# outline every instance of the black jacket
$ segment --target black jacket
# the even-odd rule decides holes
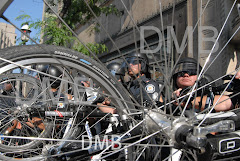
[[[142,76],[132,81],[130,84],[129,90],[138,103],[143,104],[141,103],[147,102],[151,103],[154,99],[154,101],[159,101],[160,95],[160,91],[159,84],[153,80],[148,78],[147,79],[145,75]],[[142,86],[140,84],[141,82]],[[142,94],[142,98],[141,96]]]

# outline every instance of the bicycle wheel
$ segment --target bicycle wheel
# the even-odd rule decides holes
[[[9,138],[1,138],[1,143],[0,148],[2,152],[8,152],[19,151],[26,149],[33,149],[39,146],[41,141],[37,140],[23,139],[19,139],[15,137],[11,138],[13,136],[26,137],[37,137],[42,138],[47,137],[50,132],[52,125],[47,123],[46,120],[41,117],[36,115],[31,118],[27,117],[27,112],[30,99],[32,108],[40,103],[34,99],[40,90],[41,86],[39,82],[36,78],[21,74],[1,74],[0,78],[1,82],[1,114],[1,135],[5,135],[10,136]]]
[[[98,63],[86,56],[74,51],[60,47],[43,45],[39,46],[21,46],[8,48],[0,51],[1,58],[11,61],[11,63],[0,61],[2,94],[1,97],[1,130],[2,137],[0,147],[2,154],[0,157],[10,157],[19,159],[40,158],[50,155],[49,152],[53,154],[53,150],[49,150],[62,140],[69,139],[73,137],[77,137],[81,139],[81,135],[98,135],[105,134],[110,122],[105,119],[110,113],[104,113],[100,111],[100,116],[94,117],[94,111],[99,111],[97,105],[91,105],[96,99],[108,97],[111,101],[113,106],[118,109],[118,114],[130,113],[132,106],[125,101],[130,100],[128,96],[124,94],[121,85],[103,68]],[[53,67],[61,73],[57,77],[50,74]],[[90,83],[90,87],[85,87],[82,82],[86,82]],[[89,123],[88,127],[91,132],[86,132],[86,122]],[[42,65],[43,66],[47,69],[38,71]],[[10,89],[5,87],[10,84]]]
[[[195,119],[197,114],[192,111],[186,110],[188,107],[176,106],[172,105],[175,100],[171,101],[171,94],[173,90],[169,82],[170,77],[165,76],[164,80],[165,96],[166,96],[165,105],[160,107],[152,106],[147,108],[142,105],[132,104],[138,108],[130,108],[129,100],[124,92],[121,91],[118,84],[114,79],[107,79],[108,77],[112,78],[108,72],[87,57],[78,55],[77,53],[61,48],[60,53],[58,50],[52,52],[51,48],[46,46],[42,46],[43,50],[28,46],[16,49],[20,51],[20,57],[14,58],[7,54],[3,54],[3,58],[13,61],[2,65],[1,71],[5,72],[10,71],[10,74],[17,66],[11,63],[15,62],[27,66],[36,66],[38,63],[47,67],[46,71],[42,72],[34,71],[36,77],[49,77],[49,86],[56,81],[63,80],[62,82],[68,82],[66,86],[69,91],[66,93],[71,93],[74,88],[73,79],[79,75],[84,75],[84,80],[86,81],[85,77],[90,78],[94,85],[92,93],[96,91],[104,96],[112,97],[116,108],[119,109],[119,115],[124,117],[126,113],[130,124],[124,131],[119,132],[124,140],[122,149],[114,151],[109,151],[109,148],[93,154],[93,158],[98,160],[103,159],[108,159],[111,155],[114,159],[137,160],[170,160],[175,158],[178,160],[198,160],[197,156],[200,149],[196,143],[195,147],[186,146],[186,134],[191,133],[194,126],[205,126],[203,123]],[[50,134],[52,136],[49,141],[46,138],[42,145],[38,146],[40,150],[43,149],[43,154],[38,154],[40,159],[47,155],[50,157],[55,155],[55,152],[49,154],[54,147],[62,146],[60,141],[60,146],[54,138],[60,139],[65,138],[64,133],[67,128],[64,124],[71,122],[68,117],[59,118],[55,115],[48,118],[47,122],[54,124],[53,129]],[[164,61],[165,74],[170,73],[171,76],[174,65],[168,65],[173,63],[173,59],[166,55],[166,51],[160,51],[156,57],[165,57]],[[123,1],[121,1],[122,6],[128,15],[134,30],[134,38],[136,33],[140,32],[137,23]],[[75,136],[81,136],[85,132],[83,123],[87,121],[78,116],[75,122],[78,123],[74,129],[78,129]],[[48,70],[52,66],[56,67],[60,72],[59,78],[50,76]],[[104,25],[99,22],[105,33],[118,51],[118,47],[114,42],[108,31],[104,29]],[[91,129],[95,129],[95,133],[99,134],[99,128],[97,128],[98,121],[88,120],[88,123],[92,121],[91,125],[95,125]],[[74,98],[79,100],[86,98],[82,97],[88,90],[81,90],[77,88],[83,94],[79,95],[78,91]],[[196,96],[192,93],[182,97],[182,99],[189,100]],[[30,155],[18,157],[30,158],[34,152],[29,152],[31,147],[27,150]],[[154,59],[154,54],[149,54],[153,59],[153,63],[158,64],[159,60]],[[138,50],[138,44],[140,43],[135,40],[134,50]],[[82,161],[85,156],[81,153],[77,155]],[[135,132],[135,127],[142,126],[140,131]],[[159,18],[163,14],[161,4],[160,9]],[[162,30],[165,30],[162,26],[164,18],[160,18]],[[51,52],[57,60],[46,54]],[[86,114],[86,110],[82,109],[78,112]],[[129,132],[133,136],[124,138]],[[92,107],[96,107],[85,102],[80,105],[86,104]],[[11,156],[5,152],[2,157]],[[52,101],[47,101],[46,102],[52,106]],[[103,128],[105,130],[100,130],[101,135],[107,128]],[[175,6],[173,6],[172,14],[175,12]],[[35,51],[28,53],[29,48]],[[177,19],[183,16],[179,13]],[[45,53],[44,47],[49,51]],[[197,89],[195,83],[193,90]],[[51,95],[51,100],[56,100]],[[131,126],[132,121],[136,124]],[[41,112],[39,108],[36,113]],[[50,114],[52,111],[47,108]],[[90,11],[94,13],[89,6]],[[205,113],[211,113],[211,110]],[[122,155],[127,157],[118,157]],[[172,18],[175,19],[174,13]],[[29,54],[21,54],[22,52]],[[211,109],[215,108],[212,105]],[[169,10],[167,5],[167,12]],[[51,47],[59,49],[58,47]],[[175,64],[179,62],[176,60]],[[169,71],[168,67],[172,69]],[[125,55],[120,52],[119,54]],[[171,45],[169,48],[173,48]],[[43,82],[43,79],[39,79]]]

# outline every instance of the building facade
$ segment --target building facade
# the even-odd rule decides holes
[[[100,5],[115,5],[121,13],[118,15],[109,14],[108,16],[102,15],[94,20],[100,24],[100,32],[89,32],[95,27],[96,23],[88,23],[85,25],[79,25],[75,31],[80,39],[86,43],[100,43],[105,44],[108,48],[108,52],[100,55],[98,59],[107,64],[114,61],[118,62],[122,62],[122,56],[137,51],[135,50],[148,53],[149,61],[151,68],[152,77],[158,80],[162,80],[164,74],[169,78],[175,62],[180,57],[184,57],[189,56],[199,60],[202,67],[207,60],[207,66],[211,64],[206,73],[210,75],[215,79],[223,75],[232,71],[239,66],[239,53],[240,33],[238,32],[240,20],[237,5],[240,1],[234,4],[235,0],[170,0],[166,1],[156,0],[107,0]],[[211,63],[216,59],[213,64]]]
[[[154,79],[162,79],[162,73],[169,73],[172,67],[176,56],[174,53],[174,48],[172,48],[172,44],[169,45],[169,35],[172,28],[176,41],[181,43],[184,36],[185,29],[187,28],[187,11],[187,5],[186,0],[169,1],[165,1],[160,4],[158,0],[151,0],[147,1],[143,0],[127,0],[119,1],[115,0],[111,3],[116,6],[120,12],[120,16],[112,15],[98,17],[98,21],[102,24],[103,28],[97,33],[89,35],[89,28],[94,26],[90,25],[81,26],[77,31],[79,38],[87,42],[96,42],[105,44],[108,48],[108,52],[99,56],[100,60],[105,63],[109,63],[113,61],[121,62],[124,55],[134,52],[137,50],[147,50],[149,59],[151,73]],[[187,52],[187,48],[181,52],[186,56]],[[177,9],[173,9],[174,5]]]
[[[151,27],[155,30],[145,30],[143,35],[148,45],[144,44],[144,48],[150,47],[150,49],[156,49],[162,40],[162,48],[158,50],[154,50],[154,53],[149,55],[153,78],[157,78],[158,76],[162,76],[162,71],[167,75],[173,66],[172,66],[179,56],[183,57],[188,56],[199,60],[203,67],[208,57],[207,66],[211,64],[206,73],[212,76],[214,79],[232,71],[238,66],[239,58],[239,45],[240,31],[233,36],[234,32],[239,28],[239,12],[237,7],[238,1],[234,4],[235,0],[179,0],[165,1],[151,0],[147,1],[141,0],[131,0],[115,1],[111,2],[121,11],[122,15],[118,17],[114,15],[107,16],[102,16],[98,19],[103,25],[105,29],[109,34],[111,38],[103,31],[91,36],[87,36],[88,27],[79,28],[79,37],[90,42],[99,42],[107,45],[109,52],[100,56],[101,60],[106,63],[113,61],[118,61],[117,58],[121,59],[121,54],[127,54],[132,52],[141,47],[141,36],[139,31],[143,27]],[[169,29],[170,26],[174,30],[173,35]],[[159,32],[156,28],[162,32],[162,37],[159,36]],[[186,43],[185,48],[180,46]],[[171,45],[167,42],[170,38]],[[156,59],[151,59],[154,54]],[[188,39],[186,40],[186,34],[188,34]],[[157,59],[158,64],[155,63]],[[213,64],[211,63],[216,59]]]
[[[237,32],[239,28],[240,24],[239,5],[240,1],[230,0],[227,1],[223,0],[207,0],[199,1],[191,0],[188,1],[189,11],[193,14],[192,18],[189,22],[189,25],[196,24],[199,19],[198,17],[202,11],[203,13],[200,20],[201,25],[198,25],[198,32],[195,36],[194,45],[195,49],[194,52],[193,57],[197,58],[199,54],[199,60],[203,66],[209,56],[207,66],[212,64],[206,72],[214,78],[217,78],[225,74],[232,73],[235,69],[239,67],[240,55],[239,51],[240,39],[240,32]],[[210,40],[211,41],[206,41],[202,40],[202,43],[200,38],[208,40],[214,37],[214,38],[218,42],[216,43]],[[200,26],[204,26],[202,30],[200,30]],[[215,45],[214,49],[211,48]],[[205,49],[208,52],[204,52]],[[219,81],[220,84],[223,81]]]
[[[13,46],[16,44],[16,40],[17,34],[15,32],[16,29],[12,25],[0,22],[0,48],[4,48],[8,47]]]

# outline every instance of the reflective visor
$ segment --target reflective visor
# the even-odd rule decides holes
[[[127,63],[124,61],[121,66],[121,67],[125,68],[129,67],[127,66],[131,64],[133,65],[136,65],[141,63],[141,59],[139,59],[136,57],[129,57],[131,58],[126,58]]]
[[[127,58],[126,61],[130,64],[134,65],[139,64],[141,63],[140,59],[139,59],[136,57],[130,57],[132,58]]]
[[[197,71],[195,70],[190,70],[186,71],[178,72],[177,75],[178,77],[182,77],[186,74],[188,74],[190,76],[197,75]]]
[[[116,71],[114,70],[110,70],[111,73],[114,77],[116,75]]]
[[[194,63],[180,63],[182,64],[178,64],[175,69],[174,74],[185,71],[197,71],[197,65]]]

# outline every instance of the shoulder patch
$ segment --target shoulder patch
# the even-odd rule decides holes
[[[152,84],[148,84],[145,88],[145,89],[147,93],[151,93],[155,92],[155,86]]]

